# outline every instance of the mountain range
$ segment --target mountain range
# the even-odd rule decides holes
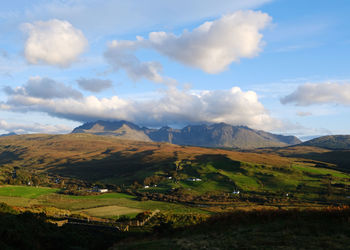
[[[196,146],[248,149],[268,147],[280,147],[294,145],[302,142],[295,136],[287,136],[275,134],[259,130],[255,130],[245,126],[234,126],[223,123],[219,123],[208,125],[189,125],[181,129],[176,129],[169,127],[163,127],[159,129],[153,129],[142,127],[127,121],[98,121],[86,123],[74,129],[71,133],[87,133],[91,134],[117,137],[123,139],[151,142],[166,142],[174,144]]]

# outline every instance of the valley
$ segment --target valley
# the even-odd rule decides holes
[[[303,145],[273,148],[241,149],[185,146],[162,142],[138,141],[107,135],[96,135],[88,133],[73,133],[64,135],[49,135],[43,134],[3,136],[0,140],[0,204],[11,207],[16,215],[12,220],[23,220],[18,216],[29,212],[33,218],[33,223],[46,223],[56,225],[51,230],[64,234],[69,230],[75,230],[79,234],[86,231],[86,240],[101,246],[106,237],[111,237],[108,242],[109,246],[118,239],[124,239],[116,245],[116,249],[126,249],[154,247],[153,238],[155,233],[158,247],[170,245],[168,237],[175,232],[177,238],[171,243],[175,249],[197,245],[196,241],[200,240],[209,246],[214,243],[220,245],[240,244],[235,235],[218,230],[213,237],[213,241],[205,241],[205,235],[210,231],[206,223],[222,224],[226,216],[233,216],[232,221],[240,221],[242,216],[251,222],[240,224],[241,230],[253,226],[256,233],[265,235],[258,223],[251,220],[257,216],[268,223],[271,237],[264,235],[271,240],[277,236],[273,231],[290,224],[288,235],[295,233],[297,225],[285,218],[283,214],[288,213],[302,221],[306,213],[326,213],[326,217],[333,221],[334,211],[341,211],[341,218],[346,217],[350,203],[350,176],[347,161],[348,149],[332,149]],[[127,241],[136,234],[139,241],[131,243]],[[261,238],[256,238],[257,242],[252,244],[268,244]],[[307,225],[319,225],[315,216],[315,220],[310,220]],[[67,244],[81,244],[67,239]],[[99,237],[90,237],[96,231]],[[248,237],[249,233],[242,233],[242,237]],[[319,231],[323,235],[329,231]],[[192,236],[188,236],[185,232],[191,232]],[[97,249],[92,245],[86,248]],[[277,240],[274,244],[283,244]],[[340,158],[336,158],[340,154],[344,155]]]
[[[199,204],[244,202],[277,203],[281,201],[302,203],[315,202],[330,204],[334,202],[348,204],[350,177],[345,166],[337,164],[332,157],[319,159],[309,156],[316,152],[324,154],[332,151],[319,148],[308,148],[313,152],[308,154],[306,148],[299,149],[299,146],[271,149],[260,149],[249,151],[243,151],[173,145],[175,144],[122,140],[117,138],[87,134],[70,134],[68,135],[36,135],[14,136],[0,139],[1,154],[5,156],[0,159],[1,168],[0,179],[3,184],[11,184],[31,186],[47,186],[60,189],[67,194],[85,194],[94,187],[132,194],[143,200],[151,200],[195,203]]]

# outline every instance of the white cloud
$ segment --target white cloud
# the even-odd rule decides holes
[[[0,130],[3,130],[9,132],[14,132],[18,134],[39,133],[57,134],[62,133],[67,133],[71,131],[71,128],[65,125],[54,125],[44,124],[34,123],[30,124],[10,123],[4,120],[0,120]]]
[[[271,130],[283,125],[280,122],[271,117],[263,105],[259,102],[257,94],[252,91],[243,92],[238,86],[228,90],[198,91],[195,93],[187,91],[181,91],[171,86],[160,98],[144,100],[135,100],[123,99],[116,96],[109,98],[98,98],[94,96],[89,96],[82,99],[75,99],[71,98],[61,99],[49,99],[37,98],[20,95],[9,96],[8,101],[0,106],[1,108],[12,111],[25,112],[37,111],[46,113],[52,116],[59,117],[81,122],[92,121],[100,119],[117,120],[128,120],[146,126],[180,125],[200,123],[209,123],[224,122],[235,125],[246,125],[255,128]]]
[[[25,43],[24,54],[27,61],[32,64],[48,64],[62,67],[66,67],[77,60],[78,56],[86,49],[88,43],[82,32],[74,27],[68,22],[55,19],[47,21],[39,21],[32,23],[26,23],[22,25],[23,30],[29,35]]]
[[[108,80],[93,78],[89,79],[83,78],[81,78],[77,80],[78,85],[83,89],[92,92],[96,92],[96,93],[100,92],[104,90],[112,87],[112,81]]]
[[[160,69],[154,66],[155,62],[150,62],[142,63],[130,52],[142,48],[147,48],[152,49],[172,59],[187,65],[198,68],[208,73],[214,74],[226,70],[231,63],[238,62],[242,58],[251,58],[258,55],[262,48],[262,34],[258,33],[271,22],[271,17],[268,15],[259,11],[238,11],[232,14],[226,15],[216,20],[204,23],[192,31],[185,30],[182,34],[178,36],[174,34],[165,32],[151,32],[147,40],[140,37],[135,41],[113,41],[106,52],[105,56],[108,62],[118,69],[121,68],[125,69],[131,78],[135,79],[140,75],[145,75],[149,79],[158,79]]]
[[[8,86],[3,89],[7,95],[21,95],[31,97],[41,98],[45,99],[58,98],[70,98],[68,97],[77,98],[81,98],[83,97],[81,93],[71,87],[59,82],[57,82],[49,78],[31,77],[24,86],[13,89]]]
[[[350,105],[350,83],[343,83],[343,84],[328,82],[330,83],[306,83],[300,86],[292,93],[284,97],[280,100],[282,104],[294,103],[298,106],[307,106],[317,104],[325,104],[330,103],[344,105]]]
[[[119,71],[117,70],[121,69],[125,70],[128,75],[132,80],[137,81],[143,78],[159,83],[163,82],[163,78],[161,75],[162,67],[160,63],[154,62],[141,62],[136,56],[128,51],[133,50],[134,43],[130,43],[130,46],[125,46],[123,42],[114,41],[109,44],[108,48],[104,55],[108,63],[112,66],[114,70]]]
[[[237,62],[242,58],[250,58],[258,55],[262,48],[262,34],[258,32],[267,26],[271,19],[267,14],[254,11],[238,11],[230,15],[226,15],[219,19],[211,22],[205,22],[191,32],[185,31],[179,37],[171,33],[161,32],[153,32],[149,34],[149,42],[151,47],[170,58],[190,66],[199,68],[208,73],[218,73],[226,69],[233,62]]]

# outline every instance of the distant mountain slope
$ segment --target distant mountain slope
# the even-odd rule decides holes
[[[307,146],[311,146],[329,149],[340,149],[345,150],[350,149],[350,135],[332,135],[328,136],[324,136],[307,141],[301,144]]]
[[[154,129],[142,128],[130,122],[124,121],[108,122],[110,121],[96,121],[98,122],[86,123],[72,131],[72,133],[88,133],[98,135],[106,135],[115,136],[122,139],[126,139],[142,141],[167,142],[180,145],[186,145],[210,147],[221,147],[249,149],[264,147],[278,147],[294,145],[302,142],[299,139],[293,136],[289,136],[277,135],[263,131],[254,130],[244,126],[233,126],[223,123],[208,125],[191,125],[187,126],[182,129],[175,129],[168,127],[163,127],[159,129]]]
[[[262,131],[254,130],[244,126],[233,126],[223,123],[207,125],[199,125],[187,126],[179,131],[168,127],[164,127],[158,130],[151,130],[147,132],[150,138],[154,141],[168,142],[181,145],[203,146],[210,147],[220,147],[239,148],[246,149],[264,147],[277,147],[297,144],[301,142],[295,136],[288,136],[276,135]]]
[[[12,132],[5,134],[1,134],[0,137],[10,136],[17,135],[16,133]]]
[[[86,123],[74,129],[71,133],[86,133],[98,135],[115,136],[121,139],[125,139],[139,141],[148,141],[148,142],[152,141],[145,133],[143,129],[136,125],[130,122],[124,121],[117,121],[113,122],[107,121],[97,121],[95,122]]]

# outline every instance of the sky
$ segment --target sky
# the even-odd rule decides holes
[[[100,120],[127,120],[142,126],[154,127],[169,126],[180,128],[189,124],[208,124],[222,122],[288,135],[295,135],[304,140],[317,136],[329,134],[350,134],[350,16],[350,1],[346,0],[214,0],[164,0],[104,0],[39,0],[27,1],[13,0],[2,3],[0,7],[0,133],[68,133],[75,127],[85,122]]]

